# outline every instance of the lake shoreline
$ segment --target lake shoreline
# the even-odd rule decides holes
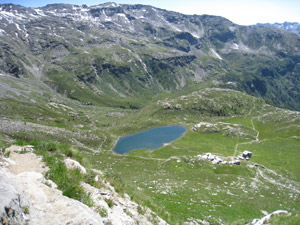
[[[110,149],[114,155],[125,155],[131,152],[132,151],[144,149],[152,150],[156,150],[164,147],[171,144],[173,142],[184,136],[185,136],[188,131],[188,128],[181,124],[175,124],[171,125],[166,125],[154,127],[150,128],[145,130],[139,131],[135,133],[122,136],[118,136],[118,137],[115,141],[112,148]],[[159,145],[161,146],[157,148],[146,148],[148,147],[142,148],[132,149],[123,153],[118,153],[115,149],[120,140],[123,139],[129,138],[133,136],[140,135],[146,132],[150,132],[155,129],[172,129],[173,127],[176,128],[180,127],[184,129],[184,130],[181,135],[169,141],[163,142]]]

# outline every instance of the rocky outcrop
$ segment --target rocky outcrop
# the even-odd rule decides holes
[[[29,221],[28,215],[26,215],[29,204],[28,200],[25,195],[19,187],[19,186],[15,181],[14,183],[13,175],[7,171],[0,167],[0,193],[1,191],[0,198],[0,220],[1,224],[25,224]]]
[[[117,224],[123,225],[142,224],[150,225],[155,224],[163,225],[168,224],[160,218],[148,208],[141,206],[130,200],[129,196],[125,194],[122,198],[109,183],[103,182],[102,188],[97,188],[85,183],[80,183],[86,192],[89,193],[95,205],[91,208],[79,201],[63,196],[61,191],[57,189],[57,185],[50,180],[47,180],[42,173],[49,170],[43,163],[40,157],[31,152],[23,152],[24,147],[16,146],[9,147],[10,155],[10,159],[0,156],[0,218],[1,224],[26,224],[30,225],[41,224],[53,225],[62,224],[86,225]],[[76,161],[71,159],[65,159],[66,166],[72,169],[79,169],[82,173],[86,173],[86,169]],[[96,170],[92,170],[98,174],[94,180],[101,180],[102,173]],[[143,214],[139,213],[142,208]],[[27,148],[32,148],[32,146],[27,146]],[[21,154],[16,151],[20,150]]]
[[[173,107],[169,102],[165,102],[163,105],[163,109],[173,109]]]
[[[252,156],[252,152],[245,150],[247,151],[244,151],[239,157],[238,155],[238,159],[245,160],[249,160]]]
[[[205,122],[201,122],[193,126],[193,131],[197,132],[212,133],[221,133],[223,136],[240,137],[251,139],[255,139],[255,137],[253,131],[248,127],[242,126],[244,125],[230,123],[220,122],[213,123]]]
[[[181,104],[177,104],[174,106],[169,103],[170,102],[165,102],[163,105],[163,109],[171,109],[182,110],[182,105]]]
[[[82,174],[86,174],[87,172],[85,168],[78,162],[74,160],[68,158],[64,160],[65,164],[68,169],[78,169]]]
[[[109,112],[105,115],[108,117],[113,117],[120,118],[125,116],[125,113],[117,112]]]
[[[155,224],[162,225],[168,224],[164,221],[153,212],[149,208],[141,206],[134,202],[130,200],[130,197],[126,194],[122,197],[114,191],[114,188],[107,183],[104,184],[105,187],[100,189],[94,187],[88,184],[84,183],[82,185],[86,192],[90,193],[93,200],[95,204],[93,208],[96,212],[97,211],[104,216],[103,221],[104,223],[109,222],[112,224],[129,225],[136,225],[140,224],[147,225]],[[138,211],[143,211],[143,214],[142,214]],[[110,201],[111,205],[108,204]]]
[[[9,162],[0,169],[0,184],[1,190],[0,203],[1,217],[2,221],[9,221],[5,224],[54,224],[103,224],[103,220],[100,215],[81,202],[69,198],[62,195],[62,192],[56,189],[56,185],[50,180],[45,179],[42,173],[43,169],[42,163],[39,158],[32,153],[19,154],[12,151],[11,156],[11,160],[6,160]],[[4,190],[4,196],[2,194]]]
[[[69,198],[62,195],[62,192],[52,187],[42,174],[35,172],[24,172],[17,176],[21,186],[23,187],[25,195],[28,196],[30,203],[29,211],[30,219],[30,224],[89,224],[103,224],[102,219],[99,214],[98,214],[84,204],[78,201]]]
[[[271,217],[275,215],[284,214],[289,214],[288,211],[282,210],[278,210],[276,211],[275,211],[265,216],[260,219],[255,219],[250,223],[253,225],[262,225],[270,222]]]
[[[214,155],[211,153],[207,153],[204,155],[199,155],[197,156],[198,160],[206,160],[210,161],[214,164],[221,164],[236,165],[240,165],[240,161],[239,160],[235,160],[227,161],[222,159],[218,156]]]
[[[199,160],[207,160],[212,162],[210,163],[217,164],[221,164],[236,165],[240,165],[240,160],[249,160],[252,156],[252,152],[245,150],[241,155],[236,158],[238,159],[232,160],[228,160],[222,159],[222,158],[211,153],[207,153],[203,155],[198,155],[197,158]]]

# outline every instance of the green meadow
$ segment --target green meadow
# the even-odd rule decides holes
[[[158,96],[139,109],[130,109],[130,107],[89,106],[76,104],[73,100],[65,103],[50,104],[43,102],[22,104],[8,99],[0,101],[3,107],[2,115],[8,120],[16,119],[21,120],[25,131],[1,130],[1,145],[6,144],[8,138],[22,140],[28,142],[35,140],[53,141],[70,146],[76,154],[62,153],[77,158],[87,167],[102,170],[105,179],[111,183],[119,193],[126,193],[135,201],[150,208],[170,224],[181,224],[188,222],[219,224],[244,224],[264,216],[264,212],[270,213],[280,209],[289,211],[292,215],[274,217],[271,224],[299,224],[300,186],[299,166],[300,150],[300,117],[299,113],[273,107],[261,100],[238,92],[221,89],[201,89],[182,95],[169,94]],[[111,150],[119,137],[153,127],[180,123],[188,129],[187,133],[179,139],[159,149],[154,150],[140,149],[121,156]],[[249,161],[242,160],[240,165],[214,164],[210,161],[201,159],[197,155],[203,155],[209,152],[227,161],[233,160],[245,150],[251,151],[253,155]],[[56,175],[58,166],[53,165],[53,174],[48,176],[60,181]],[[210,125],[197,129],[192,129],[200,122]],[[28,126],[38,126],[26,132]],[[164,107],[168,102],[172,107]],[[69,172],[74,178],[78,175]],[[76,182],[73,187],[80,188]],[[47,154],[58,154],[51,151]]]

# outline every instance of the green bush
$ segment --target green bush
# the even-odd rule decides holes
[[[17,141],[13,143],[16,145],[23,146],[28,144],[26,141],[22,140],[17,140]]]
[[[45,177],[51,180],[57,184],[59,190],[66,196],[82,202],[90,207],[95,206],[90,193],[86,193],[80,184],[81,181],[86,180],[92,184],[95,178],[95,174],[89,172],[86,176],[82,175],[78,169],[67,169],[66,165],[62,160],[64,159],[63,155],[75,158],[82,163],[82,158],[79,153],[75,152],[70,145],[62,144],[52,141],[39,141],[35,140],[30,142],[30,145],[34,145],[35,153],[42,156],[43,160],[50,169],[46,172]],[[14,143],[20,145],[25,145],[29,143],[21,140]],[[9,156],[10,152],[6,152],[6,156]]]
[[[97,175],[96,173],[90,170],[86,173],[88,174],[85,174],[84,179],[84,181],[92,186],[94,186],[95,188],[97,181],[96,183],[95,178]]]
[[[47,151],[54,152],[59,149],[59,146],[57,142],[51,141],[33,141],[29,143],[33,145],[34,145],[36,149],[44,151]]]
[[[24,207],[26,208],[23,208],[23,212],[26,214],[29,214],[30,212],[28,207]]]
[[[140,215],[144,215],[145,214],[145,210],[139,205],[137,209],[137,210]]]
[[[107,210],[102,206],[97,206],[96,210],[101,217],[106,217],[108,214]]]
[[[11,152],[12,151],[8,151],[4,153],[4,156],[8,158],[10,156]]]
[[[107,173],[106,175],[105,173],[105,178],[110,184],[111,185],[114,187],[115,191],[121,194],[125,193],[124,192],[124,185],[122,181],[121,182],[121,178],[116,175],[112,175]]]
[[[110,208],[112,208],[114,204],[112,200],[110,199],[104,199],[106,203],[107,203]]]
[[[61,161],[57,161],[59,162],[54,163],[50,169],[50,170],[46,172],[46,179],[50,179],[56,183],[58,187],[58,189],[62,190],[63,194],[64,195],[71,198],[75,199],[91,207],[95,204],[94,203],[91,197],[91,193],[86,193],[82,187],[81,187],[80,183],[83,179],[83,176],[78,169],[70,169],[72,170],[67,169],[65,164]],[[52,158],[54,156],[51,156],[51,160]]]

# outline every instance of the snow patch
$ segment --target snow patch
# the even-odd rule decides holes
[[[239,45],[236,43],[234,43],[232,47],[232,49],[238,50],[239,49]]]
[[[42,16],[46,16],[41,9],[34,9],[38,15]]]
[[[113,3],[109,6],[114,7],[116,7],[119,6],[115,3]]]
[[[23,27],[26,39],[29,35],[25,25],[23,25]]]
[[[117,16],[124,18],[125,22],[128,23],[130,22],[126,16],[126,15],[122,13],[118,13]]]
[[[125,97],[125,95],[121,93],[112,86],[112,84],[109,84],[109,87],[121,97]]]
[[[229,26],[229,30],[233,32],[234,31],[237,29],[233,26]]]
[[[218,59],[223,60],[221,56],[213,49],[212,48],[210,49],[214,56],[216,56]]]
[[[21,31],[22,31],[20,28],[19,24],[17,23],[15,23],[16,28]]]
[[[13,18],[14,20],[15,16],[14,14],[10,12],[2,11],[0,16],[1,20],[3,18],[7,19],[9,23],[14,23]]]
[[[194,33],[191,33],[192,36],[198,39],[200,38],[200,36]]]
[[[0,29],[0,35],[3,36],[5,35],[3,34],[7,33],[2,29]]]

